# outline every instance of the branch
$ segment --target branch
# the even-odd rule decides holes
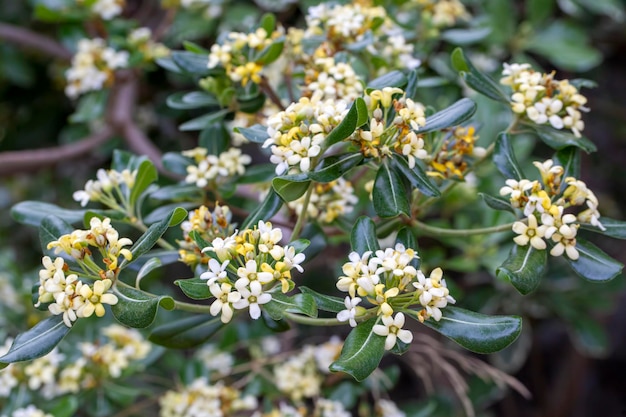
[[[85,154],[109,140],[113,134],[113,130],[109,127],[104,127],[103,129],[77,142],[61,146],[31,150],[13,151],[4,152],[0,153],[0,176],[11,175],[19,172],[30,171],[53,165],[67,160],[76,158]]]
[[[72,57],[72,53],[61,44],[46,36],[39,34],[27,29],[4,23],[0,23],[0,38],[19,46],[37,51],[56,58],[69,61]]]

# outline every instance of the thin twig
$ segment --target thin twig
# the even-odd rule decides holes
[[[56,58],[69,61],[72,57],[72,53],[61,44],[46,36],[39,34],[27,29],[4,23],[0,23],[0,38],[21,47],[34,50]]]

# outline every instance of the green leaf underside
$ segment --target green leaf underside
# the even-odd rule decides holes
[[[503,175],[507,179],[514,179],[519,181],[525,177],[514,155],[509,135],[503,132],[498,135],[496,141],[493,156],[493,161],[497,168]]]
[[[420,190],[425,195],[433,197],[441,196],[441,192],[424,171],[419,164],[416,163],[413,168],[410,168],[407,160],[401,155],[394,153],[392,156],[392,166],[409,181],[412,186]]]
[[[191,131],[202,130],[214,123],[218,122],[224,119],[227,114],[232,111],[228,109],[222,109],[190,120],[184,123],[179,126],[179,130],[184,131]]]
[[[376,236],[376,228],[372,219],[366,216],[361,216],[356,221],[351,231],[350,241],[352,250],[361,255],[367,251],[375,252],[375,251],[380,249],[379,243]]]
[[[569,264],[574,271],[580,276],[590,281],[601,282],[611,280],[621,273],[624,265],[608,255],[595,245],[577,236],[576,239],[576,248],[579,253],[579,259],[575,261],[571,260],[565,253],[563,257]]]
[[[317,167],[315,171],[309,173],[308,177],[317,182],[323,183],[327,183],[335,180],[342,176],[352,168],[360,164],[364,158],[361,153],[350,153],[348,154],[334,155],[324,158]]]
[[[534,291],[540,285],[541,279],[545,271],[547,260],[547,250],[539,250],[528,244],[525,246],[514,245],[508,257],[501,266],[497,268],[496,273],[498,278],[508,280],[522,295],[526,295]]]
[[[345,309],[345,305],[343,300],[338,297],[330,296],[317,292],[307,287],[302,286],[303,287],[298,287],[302,294],[307,294],[311,295],[314,299],[318,309],[329,312],[337,313]]]
[[[142,291],[125,287],[119,286],[115,288],[118,299],[118,303],[112,306],[111,309],[117,320],[126,325],[135,328],[145,328],[151,325],[154,321],[156,317],[159,305],[168,310],[172,310],[175,304],[174,300],[168,296],[151,296]]]
[[[176,226],[187,217],[187,211],[180,207],[178,207],[170,212],[170,214],[157,223],[152,224],[144,234],[140,237],[137,240],[130,249],[133,256],[132,260],[129,263],[146,253],[151,249],[167,230],[170,227]]]
[[[264,143],[269,137],[267,132],[267,128],[259,124],[257,124],[249,128],[238,127],[233,130],[242,135],[248,140],[254,143]]]
[[[490,316],[462,309],[457,307],[447,306],[443,311],[443,316],[438,323],[432,318],[424,322],[425,325],[456,342],[463,347],[471,351],[484,354],[496,352],[506,347],[516,340],[522,329],[522,318],[515,316]],[[417,318],[417,312],[407,311],[411,317]]]
[[[207,284],[207,280],[198,278],[191,278],[189,279],[181,279],[174,281],[174,284],[180,287],[184,294],[188,297],[195,300],[202,300],[207,299],[212,297],[212,295]]]
[[[478,193],[483,199],[486,205],[491,208],[496,210],[507,211],[513,213],[515,213],[509,201],[505,200],[505,199],[493,196],[483,193]]]
[[[373,327],[377,322],[379,318],[375,317],[360,324],[352,330],[346,339],[339,358],[331,364],[329,369],[334,372],[343,372],[349,374],[358,381],[362,381],[372,373],[378,366],[384,354],[384,350],[385,338],[378,335],[373,332]]]
[[[606,230],[603,231],[597,227],[590,224],[581,224],[581,228],[607,236],[618,239],[626,239],[626,222],[605,217],[601,217],[599,220]]]
[[[373,80],[369,82],[366,88],[366,91],[377,90],[381,90],[385,87],[396,87],[400,88],[404,87],[407,83],[407,79],[405,75],[400,71],[394,70]]]
[[[142,279],[146,276],[151,272],[157,269],[163,265],[161,259],[157,257],[151,258],[142,265],[137,274],[135,281],[137,287]]]
[[[394,217],[403,213],[409,216],[410,208],[407,193],[399,175],[396,171],[392,169],[386,164],[382,164],[379,169],[376,176],[375,181],[372,198],[374,208],[377,214],[382,217]]]
[[[426,118],[426,124],[417,132],[422,133],[441,130],[452,126],[456,126],[469,119],[473,115],[476,110],[476,103],[470,99],[466,98],[462,98],[448,107]]]
[[[461,48],[456,48],[451,55],[452,67],[459,72],[469,87],[482,94],[494,100],[509,104],[509,100],[500,89],[499,85],[492,79],[475,68],[471,61],[466,58]]]
[[[349,137],[356,129],[366,123],[368,119],[368,110],[365,101],[360,97],[356,99],[341,123],[334,128],[326,138],[326,142],[327,146],[330,146]]]
[[[277,213],[283,205],[283,201],[279,195],[271,188],[268,194],[263,201],[245,220],[242,224],[241,229],[245,229],[257,224],[259,220],[267,221]]]
[[[42,320],[33,327],[25,332],[18,334],[9,350],[4,356],[0,357],[0,369],[2,364],[6,364],[39,358],[52,351],[55,347],[71,329],[64,324],[62,315],[55,315]]]
[[[35,226],[39,226],[44,218],[52,214],[68,223],[76,223],[82,221],[84,215],[87,210],[74,210],[64,209],[53,204],[35,201],[24,201],[14,205],[11,209],[11,214],[14,220],[20,223]]]
[[[272,186],[274,190],[283,200],[288,202],[296,200],[305,194],[311,182],[307,174],[296,174],[273,178],[272,182]]]
[[[195,315],[174,321],[158,327],[153,330],[149,337],[150,341],[164,347],[182,349],[191,348],[200,345],[209,339],[224,326],[219,317],[213,317],[209,315]]]

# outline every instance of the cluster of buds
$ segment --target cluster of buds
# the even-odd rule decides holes
[[[125,0],[97,0],[93,1],[85,0],[76,0],[79,5],[85,4],[89,6],[90,11],[104,20],[110,20],[117,16],[121,14],[125,5]]]
[[[468,166],[468,158],[480,158],[486,156],[486,150],[482,147],[475,146],[478,137],[473,126],[465,127],[459,126],[453,130],[451,136],[444,141],[433,159],[429,161],[429,167],[428,174],[432,176],[446,179],[456,177],[460,179],[464,179],[464,173]]]
[[[251,164],[251,156],[242,153],[241,149],[233,147],[217,155],[209,155],[206,148],[199,147],[187,151],[183,151],[182,155],[192,159],[196,163],[187,166],[187,175],[185,179],[186,183],[195,184],[200,188],[204,188],[210,185],[216,185],[223,181],[229,181],[233,176],[245,174],[245,165]]]
[[[227,76],[234,82],[241,83],[242,86],[246,86],[250,82],[260,85],[263,70],[262,55],[264,50],[283,34],[279,31],[275,31],[269,34],[264,28],[259,28],[253,33],[229,32],[222,44],[216,43],[212,45],[208,59],[208,68],[211,69],[218,67],[224,68]]]
[[[110,224],[110,219],[106,218],[103,220],[95,217],[90,220],[90,230],[75,230],[70,234],[62,235],[59,240],[50,242],[46,248],[50,249],[55,248],[55,253],[64,253],[71,256],[79,265],[82,271],[81,275],[96,281],[91,285],[81,281],[78,274],[72,271],[62,257],[58,257],[53,261],[48,255],[42,258],[43,269],[39,273],[40,278],[39,297],[36,306],[49,303],[48,308],[55,315],[63,314],[63,320],[69,328],[78,317],[88,317],[94,313],[101,318],[105,313],[104,304],[115,305],[118,300],[116,296],[109,292],[119,273],[120,269],[118,258],[122,257],[127,261],[132,259],[132,253],[125,246],[131,245],[132,241],[127,238],[119,238],[119,233]],[[97,248],[102,264],[99,265],[90,248]]]
[[[183,240],[179,240],[178,244],[180,248],[179,253],[181,262],[194,267],[200,264],[208,264],[210,257],[204,253],[190,234],[193,230],[204,241],[209,242],[218,237],[223,238],[232,234],[231,217],[231,212],[228,206],[221,206],[217,203],[212,212],[204,205],[197,209],[189,213],[189,218],[180,225],[183,232]]]
[[[566,177],[563,183],[562,177],[564,170],[562,166],[556,165],[550,159],[543,162],[534,162],[541,175],[541,181],[524,179],[518,180],[508,179],[505,186],[500,189],[500,195],[509,196],[512,207],[522,210],[526,220],[514,222],[512,229],[518,235],[513,240],[520,246],[532,245],[536,250],[545,250],[547,246],[546,241],[551,242],[553,246],[549,253],[553,256],[561,256],[564,252],[570,259],[577,260],[580,254],[576,248],[576,236],[580,223],[588,223],[600,229],[606,230],[599,220],[598,201],[594,193],[588,189],[585,183],[573,177]],[[569,207],[586,206],[577,215],[565,212]]]
[[[357,75],[351,65],[341,62],[336,62],[332,56],[327,58],[315,58],[313,65],[306,66],[304,84],[302,88],[302,96],[311,97],[317,91],[322,91],[324,95],[320,98],[324,100],[330,99],[351,102],[362,95],[363,89],[363,85],[361,79]]]
[[[409,166],[413,169],[417,159],[425,159],[429,156],[424,147],[424,139],[414,131],[425,125],[425,119],[424,106],[403,95],[404,91],[400,88],[386,87],[381,90],[374,90],[365,95],[364,99],[368,107],[370,117],[368,126],[357,129],[349,138],[359,146],[364,156],[378,158],[388,157],[394,151],[407,157]],[[388,115],[391,110],[395,111],[395,116],[387,125]],[[403,94],[399,99],[392,97]]]
[[[269,118],[267,122],[267,133],[269,137],[263,144],[264,149],[271,146],[272,155],[269,160],[276,165],[276,174],[280,175],[286,172],[291,173],[308,172],[314,167],[318,157],[322,154],[326,146],[324,142],[327,136],[343,119],[348,111],[346,102],[341,100],[322,100],[323,92],[317,90],[311,98],[303,97],[297,102],[290,105],[283,111]]]
[[[258,319],[261,314],[260,306],[269,302],[272,298],[270,290],[279,283],[281,291],[286,293],[294,288],[291,273],[292,268],[304,272],[301,264],[305,258],[304,253],[296,253],[295,246],[283,246],[278,244],[282,239],[282,231],[278,228],[273,228],[271,222],[260,222],[251,229],[245,229],[225,238],[218,237],[212,240],[211,246],[204,248],[202,252],[213,252],[219,261],[213,258],[208,261],[209,269],[199,277],[206,280],[210,291],[215,299],[210,308],[210,313],[214,316],[221,315],[222,322],[227,323],[231,320],[235,310],[248,309],[251,318]]]
[[[350,181],[340,178],[336,180],[328,183],[316,183],[309,197],[307,208],[307,217],[316,219],[322,223],[330,224],[339,217],[352,212],[354,205],[358,202],[358,198],[354,193],[354,189]],[[287,203],[289,208],[298,214],[302,213],[305,198],[304,196],[299,199]]]
[[[230,415],[238,415],[243,411],[256,409],[257,405],[257,401],[255,397],[243,394],[235,388],[229,387],[220,382],[213,385],[209,383],[208,379],[203,377],[195,380],[185,387],[178,390],[172,390],[168,391],[160,398],[159,403],[161,408],[160,413],[161,417],[215,416]]]
[[[460,20],[467,20],[470,16],[465,7],[459,0],[414,0],[410,3],[417,4],[422,9],[420,13],[423,19],[427,21],[436,28],[440,28],[453,26]]]
[[[131,48],[141,53],[143,60],[149,62],[168,56],[171,50],[161,43],[155,42],[152,38],[152,30],[146,27],[142,27],[136,29],[129,33],[127,40],[128,43]]]
[[[72,59],[72,66],[66,72],[67,85],[65,89],[66,95],[71,98],[76,98],[80,95],[92,91],[98,91],[105,87],[110,86],[114,80],[114,71],[128,66],[129,53],[125,51],[118,52],[107,46],[105,41],[99,38],[91,39],[81,39],[78,43],[78,50]]]
[[[73,199],[78,202],[84,207],[91,201],[104,204],[111,208],[118,208],[118,201],[125,205],[127,196],[135,183],[137,172],[126,169],[122,171],[99,169],[96,174],[98,180],[88,180],[85,185],[84,190],[80,190],[73,193]]]
[[[416,317],[423,322],[431,317],[438,321],[442,318],[442,308],[456,301],[450,295],[440,267],[432,271],[427,279],[423,272],[415,267],[418,256],[414,250],[399,243],[394,247],[374,252],[368,251],[361,255],[353,251],[349,256],[349,261],[343,265],[342,270],[344,275],[340,276],[336,285],[338,289],[348,293],[344,301],[346,308],[337,314],[338,321],[348,321],[353,328],[357,325],[357,318],[363,314],[365,310],[360,304],[364,298],[371,304],[377,307],[376,312],[383,324],[376,324],[373,329],[375,333],[386,338],[385,343],[385,350],[393,349],[398,339],[405,343],[410,343],[413,337],[409,330],[402,329],[405,320],[403,312],[395,312],[399,309],[406,309],[415,304],[421,307]]]
[[[549,124],[556,129],[570,129],[576,137],[580,137],[585,124],[582,120],[581,111],[588,112],[590,110],[584,106],[588,99],[579,93],[578,89],[567,80],[554,80],[555,71],[548,74],[534,71],[529,64],[508,64],[504,63],[503,77],[500,81],[501,84],[510,86],[513,92],[511,99],[511,107],[515,113],[523,116],[534,123],[540,125]]]

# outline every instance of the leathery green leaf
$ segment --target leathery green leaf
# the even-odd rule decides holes
[[[491,208],[496,210],[507,211],[513,213],[515,212],[511,205],[510,202],[502,198],[496,197],[488,194],[482,193],[478,193],[483,199],[486,205]]]
[[[271,188],[262,203],[246,218],[242,224],[241,229],[245,229],[257,224],[259,220],[267,221],[277,213],[283,205],[283,201],[279,195]]]
[[[159,222],[152,224],[144,234],[140,236],[130,249],[133,257],[129,263],[131,263],[142,255],[149,251],[169,228],[177,225],[183,221],[187,216],[187,211],[181,207],[177,207]]]
[[[212,295],[207,284],[207,280],[198,278],[191,278],[189,279],[179,279],[174,282],[175,285],[179,286],[185,295],[190,298],[196,300],[202,300],[207,299],[212,297]]]
[[[575,261],[570,259],[565,253],[563,256],[564,258],[578,275],[590,281],[595,281],[599,282],[611,280],[621,273],[624,265],[608,255],[595,245],[577,236],[576,239],[576,248],[579,254],[579,258]]]
[[[496,271],[498,278],[508,280],[522,295],[526,295],[534,291],[540,285],[541,279],[545,271],[547,260],[547,250],[538,250],[529,244],[525,246],[514,245],[508,257]]]
[[[154,343],[165,347],[182,349],[191,348],[200,345],[210,338],[221,329],[224,325],[219,317],[213,317],[209,315],[196,315],[173,321],[155,328],[149,337],[149,340]]]
[[[550,126],[525,123],[526,126],[532,129],[543,142],[554,149],[560,150],[570,146],[573,146],[583,150],[587,153],[595,152],[597,149],[594,143],[585,137],[581,136],[577,137],[573,133],[562,130],[558,130]]]
[[[443,316],[439,322],[431,318],[425,321],[425,325],[456,342],[463,347],[471,351],[484,354],[496,352],[506,347],[516,340],[522,330],[522,318],[517,316],[491,316],[478,313],[451,306],[447,306],[443,311]],[[417,319],[417,312],[405,311],[412,317]]]
[[[129,200],[130,205],[134,206],[139,196],[145,191],[147,187],[158,179],[158,174],[156,168],[152,162],[148,160],[144,160],[140,165],[138,169],[134,185],[131,190]]]
[[[518,180],[525,178],[523,173],[515,157],[509,135],[503,132],[498,135],[496,141],[493,156],[493,160],[498,170],[502,173],[505,178]]]
[[[501,90],[498,84],[488,76],[477,70],[471,62],[464,54],[461,48],[456,48],[451,55],[452,67],[459,72],[469,87],[482,94],[494,100],[509,104],[509,100]]]
[[[307,287],[303,286],[299,288],[302,294],[306,294],[311,295],[314,299],[316,304],[319,309],[324,311],[336,313],[345,309],[345,305],[343,300],[338,297],[330,296],[317,292]]]
[[[267,132],[267,128],[259,124],[257,124],[249,128],[239,127],[235,127],[234,131],[241,134],[248,140],[255,143],[264,143],[269,137]]]
[[[561,149],[554,156],[555,163],[562,166],[564,170],[562,177],[563,178],[571,177],[580,178],[581,155],[579,149],[579,148],[572,146]],[[562,183],[562,187],[566,186]]]
[[[351,231],[351,236],[350,238],[352,250],[360,254],[362,254],[367,251],[374,252],[380,248],[376,235],[376,228],[372,219],[366,216],[361,216],[356,221]]]
[[[583,229],[602,234],[606,236],[612,237],[618,239],[626,239],[626,222],[605,217],[601,217],[599,220],[605,229],[604,231],[597,227],[590,224],[582,224],[581,226]]]
[[[68,223],[76,223],[82,220],[86,210],[74,210],[64,209],[53,204],[35,201],[24,201],[14,205],[11,209],[11,215],[14,220],[20,223],[35,226],[39,226],[44,218],[50,215],[53,215]]]
[[[404,156],[394,153],[392,156],[392,163],[393,167],[407,179],[411,185],[421,191],[425,195],[433,197],[441,196],[441,192],[438,188],[431,180],[421,167],[416,163],[412,169],[404,157]]]
[[[74,227],[73,227],[62,219],[54,215],[51,215],[44,218],[41,222],[39,230],[39,236],[42,252],[48,253],[47,245],[51,242],[59,239],[59,237],[65,234],[69,234],[74,231]]]
[[[387,164],[383,163],[380,167],[376,175],[372,198],[374,208],[377,214],[382,217],[394,217],[403,213],[409,216],[410,208],[406,190],[398,173]]]
[[[303,293],[290,296],[280,293],[272,293],[272,300],[262,306],[262,309],[266,311],[273,320],[281,320],[283,317],[285,312],[298,313],[304,314],[310,317],[317,317],[317,306],[314,297],[310,294]]]
[[[377,90],[381,90],[386,87],[396,87],[403,88],[407,83],[407,79],[405,75],[400,71],[394,70],[375,79],[369,82],[366,88],[366,91]]]
[[[307,174],[297,174],[293,175],[289,175],[275,178],[272,181],[272,186],[276,193],[284,200],[288,202],[296,200],[305,194],[311,182]]]
[[[317,182],[326,183],[333,181],[342,176],[351,169],[361,163],[364,158],[362,154],[358,153],[349,153],[345,154],[328,156],[321,161],[315,171],[309,172],[308,177]]]
[[[139,328],[144,328],[150,326],[156,318],[158,307],[160,306],[168,310],[172,310],[176,304],[170,296],[156,296],[150,295],[140,290],[117,285],[114,290],[119,302],[111,307],[112,311],[117,320],[130,327]]]
[[[142,265],[137,274],[135,281],[135,288],[140,289],[141,280],[151,272],[156,269],[162,266],[162,262],[160,258],[154,257],[148,260]]]
[[[426,118],[426,125],[419,129],[419,133],[423,133],[440,130],[449,127],[458,125],[467,120],[473,115],[476,110],[476,103],[468,98],[462,98],[448,107]]]
[[[373,328],[379,319],[375,317],[357,325],[350,333],[346,339],[339,358],[331,364],[329,369],[334,372],[343,372],[349,374],[358,381],[362,381],[372,373],[378,366],[384,354],[384,350],[385,338],[378,335],[373,332]]]
[[[52,351],[55,347],[71,329],[64,324],[62,315],[55,315],[42,320],[30,329],[18,335],[7,353],[0,358],[0,369],[11,363],[39,358]]]
[[[354,102],[346,115],[340,124],[334,128],[326,138],[326,142],[327,146],[330,146],[349,137],[356,129],[366,123],[368,119],[368,110],[365,101],[359,97]]]

